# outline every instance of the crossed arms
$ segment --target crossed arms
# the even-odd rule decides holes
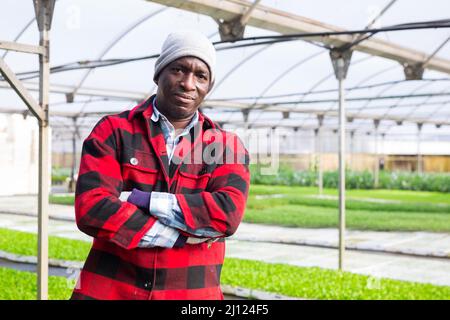
[[[230,236],[235,232],[242,218],[248,193],[249,175],[247,155],[245,163],[227,163],[219,165],[213,171],[206,190],[193,194],[174,194],[153,192],[148,211],[130,202],[119,199],[123,186],[119,156],[120,144],[116,138],[120,119],[113,116],[105,116],[96,126],[84,142],[75,199],[75,209],[77,225],[80,230],[95,238],[110,241],[123,248],[131,249],[143,246],[176,246],[179,234],[185,234],[187,244],[190,238],[213,238]]]

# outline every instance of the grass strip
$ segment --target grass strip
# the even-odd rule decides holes
[[[4,268],[0,267],[0,300],[36,300],[37,294],[37,276],[33,273]],[[66,300],[70,298],[72,290],[75,284],[75,282],[62,277],[50,276],[49,279],[49,284],[48,291],[50,300]]]
[[[346,272],[317,268],[292,266],[283,264],[274,264],[226,257],[222,273],[221,283],[235,286],[272,292],[289,296],[316,299],[444,299],[450,300],[450,287],[378,278]],[[36,293],[36,279],[34,274],[0,268],[0,299],[35,299]],[[33,234],[5,229],[0,229],[0,250],[18,254],[35,255],[37,251],[29,248],[36,247],[37,236]],[[55,259],[83,261],[86,257],[91,244],[83,241],[66,239],[50,236],[50,257]],[[51,299],[68,299],[75,282],[62,278],[50,277],[49,291]]]
[[[436,213],[405,212],[369,211],[357,210],[346,210],[346,228],[354,230],[389,231],[417,231],[440,232],[450,232],[450,214]],[[276,225],[291,227],[318,228],[336,228],[338,225],[338,209],[319,207],[315,207],[295,205],[279,205],[271,207],[252,209],[247,209],[244,216],[244,222],[263,224]]]
[[[417,203],[436,204],[440,205],[445,204],[450,205],[450,198],[448,193],[421,191],[399,190],[386,190],[382,189],[372,190],[367,190],[356,189],[352,190],[346,190],[347,197],[353,199],[359,199],[363,200],[369,198],[381,200],[386,200],[401,201],[407,203]],[[266,195],[279,194],[301,196],[309,196],[318,195],[318,187],[312,187],[291,186],[273,185],[258,185],[252,184],[250,187],[250,195]],[[338,196],[338,189],[325,188],[323,191],[323,195],[334,196]]]
[[[313,299],[360,300],[412,300],[421,299],[450,300],[450,287],[379,278],[351,273],[313,267],[300,267],[281,264],[271,264],[248,260],[227,258],[223,267],[221,282],[230,285],[273,292],[294,297],[300,297]]]
[[[37,256],[37,234],[0,228],[0,250],[22,255],[31,256]],[[87,255],[91,246],[91,243],[85,241],[68,239],[54,236],[49,236],[49,257],[56,259],[76,261],[84,261],[87,257]]]
[[[74,205],[74,199],[75,199],[74,195],[58,195],[54,194],[56,195],[50,195],[49,198],[49,202],[53,204],[70,205]]]
[[[380,231],[413,231],[450,232],[450,205],[446,203],[448,196],[444,199],[440,193],[434,192],[427,192],[384,190],[354,190],[349,192],[349,197],[353,196],[356,200],[347,199],[346,203],[347,211],[347,225],[349,229]],[[333,199],[324,199],[312,198],[316,193],[316,189],[307,187],[267,186],[256,185],[251,187],[246,212],[244,216],[244,221],[253,223],[268,224],[295,227],[320,228],[333,228],[338,226],[338,201]],[[51,196],[54,203],[68,204],[73,203],[74,196]],[[363,201],[362,197],[369,197],[373,199],[402,201],[399,203],[378,203]],[[325,195],[335,195],[335,190],[326,190]]]
[[[415,207],[419,204],[430,210],[436,210],[437,213],[443,210],[450,213],[450,198],[447,193],[400,190],[347,190],[347,202],[356,201],[360,206],[359,202],[367,202],[363,200],[370,198],[372,199],[383,200],[401,201],[404,207],[401,211],[410,211],[404,208],[412,208],[412,211],[421,211]],[[329,202],[333,200],[308,198],[318,194],[318,188],[310,187],[271,185],[250,185],[250,197],[258,195],[265,195],[282,194],[285,196],[293,196],[289,199],[296,198],[305,198],[308,200],[319,200],[310,204],[315,206],[323,202],[326,207]],[[50,195],[50,203],[74,205],[74,195],[55,195]],[[392,203],[369,203],[369,207],[374,206],[374,210],[379,210],[385,208],[390,210]],[[331,196],[337,196],[339,192],[335,189],[324,189],[324,195]],[[393,207],[394,209],[398,208],[398,204],[395,203]],[[362,207],[357,207],[353,209],[362,209]]]
[[[351,210],[381,211],[400,212],[425,212],[449,214],[450,216],[450,205],[445,204],[421,203],[380,203],[358,200],[354,200],[346,199],[346,209]],[[262,209],[279,205],[287,204],[309,206],[313,207],[338,208],[338,199],[328,199],[312,198],[292,195],[276,198],[258,199],[256,196],[250,195],[247,204],[247,208],[252,209]]]

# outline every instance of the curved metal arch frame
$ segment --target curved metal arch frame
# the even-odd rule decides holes
[[[21,36],[25,33],[32,24],[35,20],[36,22],[36,18],[35,17],[31,19],[17,35],[14,39],[13,41],[15,42],[19,40]],[[3,60],[6,57],[9,52],[7,49],[2,56]]]
[[[450,36],[442,42],[432,54],[427,57],[424,61],[423,65],[426,65],[430,59],[434,56],[449,42],[450,38]],[[400,102],[404,100],[404,98],[400,98],[395,105],[389,107],[387,111],[382,115],[382,117],[386,116],[389,112],[391,110],[399,106]],[[426,87],[432,83],[433,82],[430,82],[418,87],[412,91],[411,91],[410,95]],[[403,121],[406,121],[414,112],[420,108],[419,106],[413,108],[413,110],[408,113],[407,114],[403,119]],[[425,99],[424,102],[431,100],[431,96]],[[365,107],[372,101],[368,101],[365,105],[364,107]],[[389,89],[389,86],[386,90],[390,89],[391,88],[397,84],[394,84]],[[389,130],[392,126],[388,128]],[[386,91],[382,91],[381,93]]]
[[[426,99],[426,101],[430,99],[430,97]],[[31,25],[32,21],[31,22],[27,25]]]
[[[391,8],[393,4],[395,4],[397,0],[391,0],[378,14],[377,16],[373,18],[371,22],[365,28],[369,28]],[[317,84],[310,89],[310,93],[311,92],[318,86],[325,81],[335,73],[333,72],[322,80],[317,83]],[[250,125],[254,124],[256,120],[260,118],[261,114],[259,114],[259,115],[255,121],[254,119]],[[309,94],[305,94],[307,95],[303,96],[301,101],[305,100],[303,99]],[[284,117],[279,121],[280,124]],[[372,58],[372,56],[371,55],[368,59]],[[295,104],[294,107],[297,105],[299,104]],[[249,109],[252,110],[252,109],[253,108]]]
[[[320,51],[310,55],[303,59],[290,66],[290,67],[286,69],[278,76],[266,87],[263,90],[256,98],[254,101],[253,105],[255,105],[259,100],[263,98],[266,93],[281,80],[297,68],[309,61],[320,55],[325,53],[325,51]],[[264,108],[258,108],[260,110]]]
[[[431,105],[426,103],[428,101],[433,98],[431,97],[433,96],[428,96],[423,102],[416,104],[413,108],[413,110],[408,113],[404,117],[402,121],[408,121],[409,116],[410,116],[417,110],[422,106],[424,106]],[[424,123],[433,118],[433,115],[437,113],[440,110],[446,107],[450,104],[450,101],[445,102],[439,103],[438,107],[433,110],[429,116],[424,119]],[[386,131],[390,130],[393,127],[397,125],[390,125],[386,127]],[[450,119],[450,116],[446,118],[446,120]],[[444,92],[447,90],[442,90],[444,91],[440,91],[440,92]]]
[[[313,93],[315,89],[334,76],[334,72],[332,72],[317,82],[310,88],[309,92],[306,93],[299,102],[299,103],[295,104],[294,107],[301,103],[307,96]],[[369,56],[363,58],[359,60],[354,61],[350,63],[350,66],[354,66],[360,63],[366,62],[366,61],[371,59],[374,56]],[[328,111],[331,111],[335,104],[333,103],[330,107],[330,108],[324,110],[324,114],[325,116]],[[366,81],[361,81],[356,85],[360,85],[369,80],[373,77],[369,76]],[[300,125],[304,125],[304,121],[300,124]]]
[[[423,83],[415,88],[406,95],[411,95],[431,85],[433,83],[429,82],[427,83]],[[399,106],[401,102],[406,98],[404,97],[400,97],[396,103],[396,104],[389,106],[388,109],[382,116],[383,117],[389,114],[389,112]],[[427,99],[429,98],[428,96]]]
[[[437,114],[440,111],[444,108],[448,106],[450,103],[450,101],[446,101],[448,102],[439,103],[441,104],[431,112],[429,116],[424,119],[427,121],[433,118],[433,115]],[[446,118],[447,120],[448,118],[449,120],[450,116]],[[426,104],[429,105],[431,104]]]
[[[435,81],[431,81],[424,85],[422,85],[411,92],[411,94],[433,83]],[[426,105],[428,104],[424,103],[433,97],[432,96],[428,96],[425,101],[419,104],[417,104],[413,105],[413,107],[419,107],[425,104]],[[362,124],[352,129],[353,130],[357,130],[357,131],[363,127],[365,128],[365,126],[363,126]],[[386,112],[384,115],[380,116],[381,121],[387,114]],[[310,118],[305,118],[303,122],[300,125],[300,126],[304,124],[304,122],[308,120]],[[280,119],[277,125],[278,125],[285,119]],[[409,117],[405,117],[405,120],[403,121],[408,121]],[[356,108],[352,110],[358,110],[361,108]],[[441,104],[439,104],[440,107],[437,108],[442,108]],[[443,104],[447,104],[450,103],[450,101],[446,103]],[[397,104],[396,106],[402,106],[398,104]],[[404,99],[405,98],[400,98],[400,100]],[[431,117],[427,118],[430,119]],[[445,91],[446,90],[442,91],[445,92]],[[327,113],[323,114],[326,115],[326,114]],[[407,106],[410,107],[411,107],[411,106]]]
[[[157,15],[169,9],[170,8],[166,7],[155,11],[139,19],[134,22],[123,31],[116,35],[97,57],[97,61],[101,59],[116,45],[125,37],[131,32],[143,23],[147,21]],[[76,93],[86,80],[89,75],[93,69],[87,69],[82,79],[75,87],[73,94],[77,94]]]
[[[313,86],[311,88],[309,92],[304,96],[302,98],[300,102],[294,105],[294,107],[301,103],[307,95],[308,95],[314,92],[313,90],[315,89],[326,81],[331,78],[335,75],[334,72],[332,72],[322,79]],[[358,64],[361,63],[365,62],[373,58],[373,56],[368,56],[356,61],[350,63],[350,64],[349,68]],[[327,112],[331,111],[335,105],[335,103],[333,103],[329,108],[324,110],[324,117],[327,113]],[[373,77],[368,77],[367,80],[360,81],[357,85],[357,86],[362,84],[371,79]]]
[[[378,72],[366,78],[366,82],[374,78],[375,77],[398,68],[402,66],[393,65]],[[383,89],[373,98],[376,98],[381,97],[383,93],[389,90],[395,86],[401,83],[403,83],[403,81],[401,82],[394,83]],[[368,100],[362,107],[355,109],[357,111],[355,115],[359,115],[361,111],[367,107],[372,101],[373,100]],[[333,106],[335,105],[334,103]]]
[[[429,106],[433,104],[428,103],[427,102],[431,100],[434,97],[430,96],[426,98],[425,99],[422,103],[418,104],[416,104],[410,112],[405,116],[404,121],[410,116],[423,106]],[[425,118],[425,122],[426,121],[433,118],[433,114],[434,115],[438,114],[438,112],[449,104],[450,102],[446,101],[448,102],[443,102],[439,103],[437,107]],[[440,93],[442,93],[446,91],[447,90],[441,90]],[[434,103],[434,104],[438,104],[436,103],[438,102]]]
[[[378,20],[395,4],[397,0],[392,0],[377,14],[378,15],[371,20],[366,26],[365,28],[367,29],[374,25],[376,22]],[[323,79],[323,82],[318,83],[317,86],[324,82],[330,77],[335,74],[334,73],[333,71],[329,76]],[[366,81],[367,81],[371,78],[368,79],[363,81],[357,84],[357,86],[360,85]],[[372,56],[371,56],[366,59],[369,60],[374,57]],[[351,66],[356,64],[351,62],[350,65]],[[360,37],[359,39],[355,39],[355,41],[357,41],[361,39]],[[329,108],[329,109],[333,108],[334,104]],[[361,59],[362,61],[366,61],[363,59]],[[303,101],[305,97],[303,97],[302,101]],[[327,111],[325,111],[326,115]]]
[[[165,11],[170,9],[168,6],[163,8],[159,9],[148,14],[138,19],[125,29],[116,35],[103,50],[100,54],[97,59],[101,59],[119,42],[131,32],[143,23],[148,21],[148,20]],[[91,73],[93,69],[88,69],[85,73],[83,77],[80,81],[75,87],[71,95],[75,95],[76,93],[81,87]],[[89,99],[80,110],[80,115],[84,109],[90,101]]]
[[[252,121],[249,125],[251,126],[253,124],[259,119],[265,108],[264,107],[258,108],[254,107],[260,99],[262,99],[267,92],[281,80],[297,68],[301,66],[305,63],[325,53],[325,51],[320,51],[306,57],[292,65],[288,68],[286,69],[267,86],[257,97],[254,101],[252,106],[246,109],[250,111],[257,110],[263,111],[262,112],[258,114],[257,118]]]
[[[241,60],[226,73],[214,87],[212,91],[208,94],[211,94],[215,92],[230,76],[246,63],[264,51],[268,49],[273,46],[273,44],[269,44],[262,47],[257,50],[244,58],[244,59]]]
[[[400,98],[399,98],[396,104],[392,106],[386,107],[389,109],[381,115],[380,116],[379,120],[383,120],[384,117],[388,115],[389,111],[400,105],[398,104],[406,98],[402,97]],[[410,91],[409,94],[413,94],[418,91],[430,85],[431,83],[432,82],[427,82],[429,83],[422,84]],[[371,102],[374,100],[370,100],[364,105],[366,106]],[[404,119],[404,121],[406,120],[408,119]],[[389,87],[392,88],[392,87],[393,86]],[[390,128],[389,126],[388,130]],[[380,96],[379,94],[378,97]],[[385,92],[384,90],[383,92]]]
[[[259,54],[272,46],[274,44],[268,44],[259,49],[247,56],[243,59],[239,61],[236,65],[231,68],[214,87],[214,89],[208,94],[212,94],[215,90],[216,91],[218,87],[224,83],[226,79],[227,79],[237,70],[243,65]],[[224,121],[229,121],[230,118],[231,120],[231,115],[229,118]]]
[[[356,88],[360,85],[367,81],[384,72],[390,71],[393,67],[395,68],[396,66],[390,66],[390,67],[385,69],[380,72],[377,72],[367,77],[358,83],[355,87]],[[440,79],[433,80],[435,79],[428,79],[431,80],[427,83],[431,84],[439,80]],[[309,119],[311,118],[309,117],[305,117],[303,123],[298,126],[304,125],[302,124]],[[402,80],[404,81],[399,81],[396,83],[402,83],[407,80]],[[278,125],[280,124],[283,119],[282,119],[276,124]],[[359,127],[355,129],[359,131]],[[353,110],[359,110],[355,108],[354,108]],[[254,121],[250,123],[252,124],[256,121]],[[443,80],[445,80],[444,78]],[[389,85],[388,83],[387,85]]]
[[[334,72],[333,72],[322,78],[312,86],[310,88],[302,97],[300,101],[294,105],[291,109],[293,109],[305,99],[309,95],[314,93],[314,90],[334,75]],[[354,62],[352,64],[354,65],[369,59],[373,57],[370,56]],[[261,116],[264,111],[263,111],[258,115],[257,119],[255,119],[249,124],[250,126],[254,124]],[[283,118],[278,121],[277,124],[278,125],[282,122]],[[299,128],[300,127],[304,124],[304,120],[303,122],[299,124]],[[257,108],[259,109],[255,109],[255,110],[259,110],[262,108]]]
[[[137,20],[129,26],[123,31],[114,37],[100,54],[97,59],[101,59],[121,40],[125,37],[132,31],[142,24],[142,23],[146,22],[157,15],[165,11],[170,9],[169,7],[165,7],[154,11],[147,15]],[[77,91],[78,91],[89,76],[93,69],[88,69],[78,84],[73,91],[71,95],[75,95]],[[79,115],[81,115],[86,107],[92,100],[93,96],[89,100],[84,103],[80,110]],[[82,119],[81,123],[77,124],[75,121],[75,125],[82,125],[85,119]]]

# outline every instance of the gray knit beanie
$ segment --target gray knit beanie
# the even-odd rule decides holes
[[[156,82],[162,69],[172,62],[181,57],[192,56],[200,59],[206,63],[209,68],[210,74],[210,89],[211,89],[215,79],[216,52],[214,47],[211,42],[207,37],[200,33],[192,31],[180,31],[169,34],[167,38],[163,44],[159,58],[156,60],[153,80]]]

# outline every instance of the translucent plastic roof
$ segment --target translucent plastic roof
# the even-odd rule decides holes
[[[156,91],[152,80],[155,58],[150,58],[90,69],[79,69],[83,62],[113,59],[129,59],[157,55],[164,40],[170,32],[181,29],[199,30],[213,41],[220,41],[217,24],[211,17],[142,0],[60,0],[56,2],[50,38],[51,54],[51,67],[64,65],[73,66],[74,70],[52,73],[50,78],[51,88],[50,102],[51,124],[55,131],[66,130],[72,120],[61,115],[82,116],[76,121],[81,130],[89,131],[103,113],[115,113],[132,107]],[[219,44],[216,84],[203,111],[214,120],[225,122],[227,127],[244,127],[244,118],[240,108],[254,106],[248,117],[249,126],[288,127],[310,130],[318,126],[317,113],[325,113],[324,129],[337,129],[337,85],[328,51],[321,46],[301,40],[262,45],[225,49],[233,44]],[[426,70],[422,80],[405,81],[403,67],[395,61],[354,51],[345,84],[347,114],[355,120],[348,123],[348,130],[365,133],[374,129],[373,118],[381,119],[379,131],[387,135],[414,135],[417,131],[416,119],[424,120],[423,133],[449,140],[450,132],[450,78],[449,74]],[[290,1],[264,0],[259,4],[350,30],[364,29],[392,0],[349,0],[345,1],[317,0]],[[0,40],[13,41],[30,44],[38,44],[39,35],[34,17],[34,9],[31,1],[3,0],[0,5]],[[423,1],[419,0],[396,0],[372,27],[380,27],[413,22],[446,19],[450,11],[450,2],[446,0]],[[436,56],[450,60],[450,28],[377,33],[374,37],[423,52],[425,59],[443,44]],[[27,86],[36,88],[37,81],[36,74],[22,74],[38,69],[37,56],[0,50],[9,66],[24,79]],[[25,111],[25,105],[4,81],[0,81],[0,112]],[[273,31],[247,26],[244,37],[275,35]],[[65,93],[75,92],[74,101],[67,104]],[[270,104],[267,108],[257,109],[261,104]],[[434,123],[443,123],[438,128]],[[283,115],[282,110],[291,112]]]

